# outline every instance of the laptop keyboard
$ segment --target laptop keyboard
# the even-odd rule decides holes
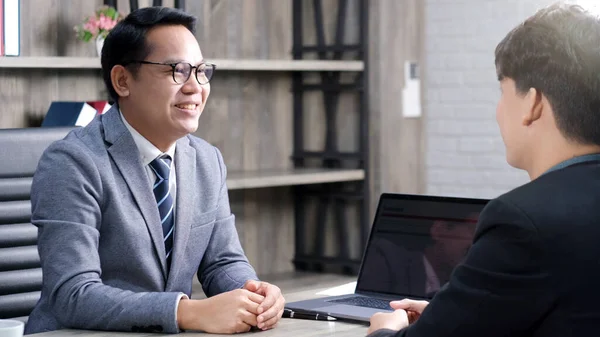
[[[378,309],[393,310],[389,305],[390,300],[384,300],[380,299],[361,296],[355,296],[353,297],[349,297],[338,299],[333,300],[329,300],[328,302],[341,304],[345,304],[363,307],[373,308]]]

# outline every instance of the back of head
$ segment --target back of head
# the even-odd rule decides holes
[[[581,6],[558,3],[542,9],[512,30],[498,45],[495,52],[495,62],[499,80],[507,78],[514,80],[518,92],[524,94],[531,88],[535,88],[547,98],[552,107],[558,128],[565,138],[574,142],[590,145],[600,145],[600,21],[598,17],[586,11]]]
[[[179,9],[164,7],[147,7],[133,11],[115,26],[108,35],[104,43],[102,51],[101,59],[103,78],[110,95],[117,102],[118,96],[112,85],[110,72],[115,65],[123,65],[133,60],[143,60],[150,54],[152,46],[146,44],[146,36],[149,30],[158,26],[165,25],[181,25],[187,28],[190,32],[194,33],[196,21],[195,17]],[[135,74],[136,70],[139,65],[131,64],[127,67]]]

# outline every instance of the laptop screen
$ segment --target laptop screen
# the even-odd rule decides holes
[[[471,245],[478,217],[488,200],[446,197],[396,194],[382,194],[364,256],[356,288],[357,293],[375,293],[423,298],[430,298],[447,282],[452,271],[462,260]]]

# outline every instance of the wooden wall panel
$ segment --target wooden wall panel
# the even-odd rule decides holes
[[[372,212],[374,212],[379,194],[383,192],[424,193],[424,141],[425,137],[424,133],[423,118],[406,118],[402,116],[402,90],[404,86],[404,61],[418,61],[422,71],[424,56],[424,29],[423,25],[424,3],[420,0],[379,0],[370,4],[369,89],[369,116],[371,132],[370,180],[372,193]],[[424,86],[422,80],[421,85],[422,94]],[[421,79],[425,77],[421,71]]]
[[[22,127],[26,125],[26,120],[23,112],[26,108],[26,102],[36,93],[30,94],[27,89],[29,84],[26,77],[15,73],[15,71],[10,69],[0,69],[0,101],[2,105],[2,109],[0,112],[0,127],[7,128]]]
[[[197,134],[217,145],[222,151],[229,170],[265,170],[291,167],[290,157],[292,149],[292,100],[289,74],[282,73],[245,72],[235,73],[217,69],[208,104],[201,119],[201,125]],[[291,1],[259,0],[233,1],[223,0],[219,1],[200,1],[188,2],[188,10],[197,14],[199,18],[197,36],[205,58],[290,59],[291,26],[287,26],[291,17]],[[237,226],[245,251],[258,272],[262,274],[291,270],[294,245],[293,201],[290,188],[274,188],[234,191],[231,195],[237,217]]]

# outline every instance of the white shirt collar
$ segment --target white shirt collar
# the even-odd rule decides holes
[[[435,292],[440,290],[440,282],[438,277],[432,266],[424,254],[423,256],[423,260],[426,277],[426,290],[425,288],[426,293],[430,293]]]
[[[119,113],[124,124],[131,134],[136,145],[140,153],[143,165],[146,166],[150,164],[154,159],[163,154],[160,150],[149,141],[130,125],[124,117],[122,113],[119,108]],[[168,150],[166,153],[170,156],[173,163],[175,158],[174,156],[176,144],[174,143]]]

